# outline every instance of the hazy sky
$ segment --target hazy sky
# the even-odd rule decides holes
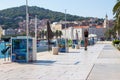
[[[80,16],[89,17],[93,17],[104,18],[107,13],[109,19],[112,19],[113,17],[112,9],[116,2],[116,0],[28,0],[30,6],[36,6],[41,7],[55,11],[61,12],[65,12],[65,9],[67,9],[67,13]],[[27,4],[26,3],[26,0],[1,0],[0,3],[0,10],[13,7],[17,7],[23,5]]]

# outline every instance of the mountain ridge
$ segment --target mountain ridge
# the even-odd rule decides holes
[[[4,25],[2,27],[5,29],[11,28],[15,28],[19,27],[18,24],[18,22],[22,21],[26,19],[26,6],[25,5],[18,7],[14,7],[1,10],[0,11],[0,25]],[[65,18],[65,14],[61,12],[53,11],[48,9],[42,8],[35,6],[28,6],[29,16],[30,14],[29,18],[32,19],[36,16],[34,15],[37,15],[38,19],[50,19],[51,22],[55,22],[53,21],[57,22],[63,20],[63,22]],[[84,17],[75,15],[67,14],[67,21],[80,21],[89,19],[91,18],[95,18],[93,17]]]

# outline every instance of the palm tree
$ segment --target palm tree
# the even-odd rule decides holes
[[[115,35],[115,33],[113,29],[109,29],[109,30],[105,32],[105,36],[107,40],[111,40],[112,35],[115,39],[116,38]]]
[[[47,31],[44,31],[44,35],[46,38],[47,39],[48,38]]]
[[[41,33],[42,39],[44,39],[45,31],[43,29]]]
[[[30,32],[30,34],[33,38],[35,34],[34,32]]]
[[[61,38],[62,34],[63,35],[61,30],[60,32],[59,30],[58,36]]]
[[[40,31],[39,31],[37,36],[39,36],[37,37],[41,39],[42,37],[42,32]]]
[[[120,0],[117,0],[117,2],[113,8],[113,14],[115,15],[114,19],[115,17],[115,22],[114,29],[116,32],[117,30],[119,35],[120,31]]]
[[[115,16],[115,18],[118,18],[120,13],[120,1],[118,0],[117,1],[117,2],[113,8],[113,13]]]
[[[59,34],[59,31],[57,29],[55,33],[56,38],[58,38]]]
[[[117,0],[117,2],[120,1],[120,0]]]

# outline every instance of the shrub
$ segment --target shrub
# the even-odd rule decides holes
[[[72,40],[68,40],[68,44],[70,48],[72,45]]]
[[[120,40],[115,40],[111,43],[115,44],[119,44],[120,42]]]

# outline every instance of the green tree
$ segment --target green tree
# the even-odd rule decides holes
[[[48,35],[47,37],[47,31],[44,31],[44,35],[47,39]]]
[[[59,31],[58,35],[61,39],[62,34],[63,35],[62,31]]]
[[[30,32],[30,36],[34,37],[35,36],[35,32]]]
[[[120,1],[118,0],[116,1],[118,2],[114,5],[113,9],[113,13],[115,16],[115,18],[118,18],[120,13]]]
[[[120,0],[117,0],[117,2],[114,6],[113,9],[113,13],[115,16],[114,15],[115,20],[115,24],[114,27],[115,33],[117,30],[119,34],[120,32]]]
[[[42,31],[39,31],[37,37],[41,39],[42,37]]]
[[[44,39],[45,33],[44,29],[43,31],[42,29],[41,35],[42,39]]]
[[[105,36],[107,40],[110,40],[113,35],[113,38],[116,38],[116,32],[114,32],[114,29],[110,29],[105,32]]]
[[[58,38],[59,34],[59,31],[57,29],[55,33],[56,38]]]

